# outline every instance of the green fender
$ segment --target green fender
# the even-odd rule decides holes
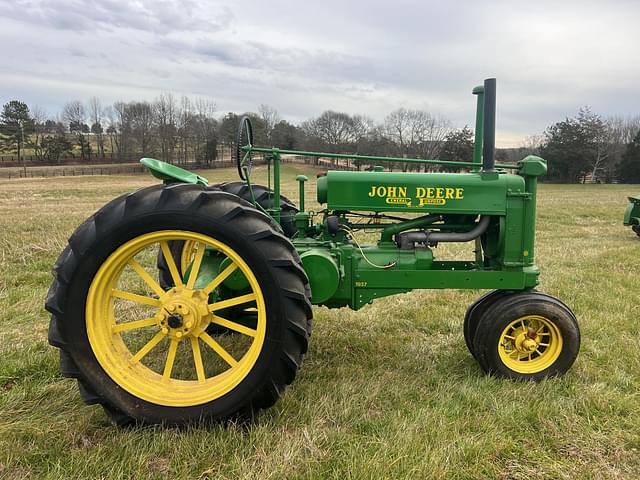
[[[204,186],[208,186],[208,179],[189,171],[162,161],[150,158],[142,158],[139,162],[149,169],[153,176],[166,182],[170,182],[175,181],[184,183],[199,184]]]

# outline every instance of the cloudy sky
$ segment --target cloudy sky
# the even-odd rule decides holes
[[[244,0],[0,0],[0,103],[16,98],[42,107],[54,116],[66,101],[97,96],[106,104],[117,100],[152,99],[164,91],[214,99],[218,112],[255,110],[262,103],[275,107],[288,121],[298,122],[330,109],[368,115],[379,121],[397,107],[426,109],[450,118],[457,127],[473,123],[474,99],[470,93],[473,86],[494,75],[498,80],[498,146],[518,146],[525,136],[542,132],[547,125],[575,114],[580,106],[589,105],[603,116],[640,114],[640,1],[602,1],[426,1],[326,0],[322,1]]]

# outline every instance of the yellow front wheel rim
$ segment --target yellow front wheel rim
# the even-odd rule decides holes
[[[194,232],[167,230],[145,234],[128,241],[112,253],[100,267],[91,284],[86,302],[86,325],[88,338],[96,359],[110,378],[122,388],[136,397],[155,404],[174,407],[182,407],[200,405],[219,398],[234,389],[252,370],[264,345],[266,334],[266,308],[263,294],[256,277],[244,260],[229,246],[208,236]],[[184,241],[193,253],[188,279],[183,280],[168,246],[170,241]],[[197,278],[206,253],[228,258],[231,262],[204,285],[198,285]],[[218,288],[227,277],[238,270],[243,274],[250,288],[222,301],[215,296]],[[175,285],[165,292],[153,276],[151,265],[162,249]],[[255,326],[242,325],[219,315],[222,310],[242,305],[255,308]],[[209,324],[216,324],[239,334],[216,338],[206,331]]]
[[[563,343],[562,335],[556,324],[548,318],[537,315],[527,315],[511,322],[502,332],[499,339],[498,351],[500,358],[506,367],[515,372],[523,374],[533,374],[541,372],[553,365],[559,357],[562,351]]]

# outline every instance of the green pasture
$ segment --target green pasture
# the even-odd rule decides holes
[[[48,315],[42,306],[51,280],[50,269],[75,227],[112,197],[156,182],[150,175],[131,176],[94,176],[0,181],[0,479],[113,479],[117,478],[258,479],[370,479],[475,478],[531,479],[640,478],[640,303],[638,294],[640,239],[621,223],[627,195],[640,193],[640,187],[617,185],[540,185],[536,258],[542,272],[540,288],[570,304],[580,322],[583,342],[580,355],[568,375],[536,384],[495,379],[485,376],[465,347],[461,325],[466,308],[482,291],[417,291],[379,301],[358,311],[315,308],[311,346],[297,378],[277,404],[248,426],[203,426],[186,428],[140,427],[112,427],[99,406],[84,406],[74,381],[59,375],[57,350],[47,344]],[[283,192],[297,202],[296,174],[308,174],[307,199],[314,198],[315,172],[287,165],[283,169]],[[472,256],[473,243],[436,249],[435,256]],[[234,169],[199,172],[214,182],[238,178]],[[259,168],[256,180],[265,179],[265,168]]]

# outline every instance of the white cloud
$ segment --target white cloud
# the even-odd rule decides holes
[[[68,100],[100,96],[105,103],[121,99],[150,99],[163,91],[214,98],[221,111],[255,110],[261,102],[275,106],[284,118],[299,121],[329,109],[365,114],[379,120],[396,107],[426,108],[451,118],[456,125],[473,124],[474,102],[469,90],[488,76],[498,77],[498,111],[499,145],[517,144],[522,137],[542,131],[548,124],[574,114],[581,105],[590,104],[601,115],[640,113],[640,98],[635,94],[640,65],[633,60],[640,37],[635,25],[640,9],[636,2],[543,1],[519,2],[352,1],[296,2],[282,0],[237,2],[118,0],[0,0],[0,42],[4,58],[0,70],[0,103],[16,97],[45,107],[53,114]]]

